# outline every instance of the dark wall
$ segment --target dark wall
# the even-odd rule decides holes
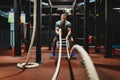
[[[10,29],[9,31],[10,27],[9,23],[7,23],[7,19],[2,17],[0,17],[0,49],[3,49],[11,47],[10,46]]]
[[[120,44],[120,37],[119,39],[120,31],[120,10],[113,9],[114,8],[119,8],[120,6],[120,1],[116,0],[114,0],[112,4],[111,5],[112,7],[112,11],[108,13],[111,13],[110,20],[111,18],[110,22],[112,30],[111,32],[112,40],[112,44]]]
[[[112,28],[112,40],[113,44],[120,44],[120,12],[116,10],[113,10],[112,14],[111,18],[112,16],[112,24],[111,22]]]

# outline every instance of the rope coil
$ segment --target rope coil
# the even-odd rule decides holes
[[[34,0],[34,9],[33,7],[34,11],[34,18],[33,31],[30,45],[28,50],[27,57],[26,61],[22,63],[18,63],[17,66],[17,67],[22,68],[29,68],[38,67],[40,65],[38,63],[30,62],[29,63],[30,56],[30,52],[33,45],[34,39],[35,39],[36,25],[36,13],[37,7],[36,9],[37,5],[37,0]]]

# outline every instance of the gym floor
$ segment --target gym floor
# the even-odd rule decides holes
[[[41,48],[42,52],[42,59],[43,63],[38,67],[30,69],[24,69],[26,70],[21,69],[16,66],[18,62],[19,63],[23,62],[27,59],[26,58],[27,53],[24,53],[22,57],[16,57],[12,56],[12,51],[10,50],[0,50],[0,80],[51,80],[52,77],[55,71],[56,66],[56,62],[57,58],[50,58],[50,50],[48,50],[48,47],[43,47]],[[95,54],[94,49],[90,49],[90,53],[89,54],[92,60],[97,71],[98,75],[100,79],[101,80],[119,80],[120,78],[120,59],[119,57],[113,58],[104,58],[104,54],[103,52]],[[80,57],[78,54],[77,59],[71,59],[71,63],[69,64],[67,60],[66,58],[62,58],[61,61],[60,71],[58,76],[57,79],[58,80],[89,80],[84,65],[80,63],[81,61]],[[30,62],[35,62],[35,47],[33,47],[31,51],[31,53]],[[69,65],[71,65],[72,69],[71,71]]]

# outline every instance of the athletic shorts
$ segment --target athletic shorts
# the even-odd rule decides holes
[[[59,35],[57,34],[56,33],[54,37],[58,38],[59,40]],[[69,37],[69,40],[72,36],[71,34]],[[62,38],[65,38],[67,36],[62,36]]]

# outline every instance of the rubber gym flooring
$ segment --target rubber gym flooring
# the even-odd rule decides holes
[[[10,50],[0,50],[0,80],[51,80],[52,77],[55,71],[57,58],[50,58],[50,50],[48,50],[48,47],[43,47],[41,48],[42,52],[42,57],[41,62],[44,62],[38,66],[40,67],[38,67],[30,69],[24,69],[26,70],[21,69],[16,66],[18,62],[19,63],[23,62],[27,59],[26,58],[27,53],[23,53],[23,56],[21,57],[16,57],[12,56],[12,51]],[[120,59],[119,57],[111,58],[104,58],[104,51],[99,53],[95,53],[94,51],[95,50],[91,48],[89,52],[90,52],[89,55],[91,58],[97,71],[98,75],[100,79],[101,80],[120,80]],[[76,59],[71,59],[70,63],[68,63],[67,59],[63,57],[62,56],[60,70],[58,75],[57,80],[89,80],[85,68],[83,64],[81,64],[81,59],[79,55],[78,55]],[[36,54],[35,55],[36,50],[34,46],[31,51],[30,62],[35,62],[35,58]]]

